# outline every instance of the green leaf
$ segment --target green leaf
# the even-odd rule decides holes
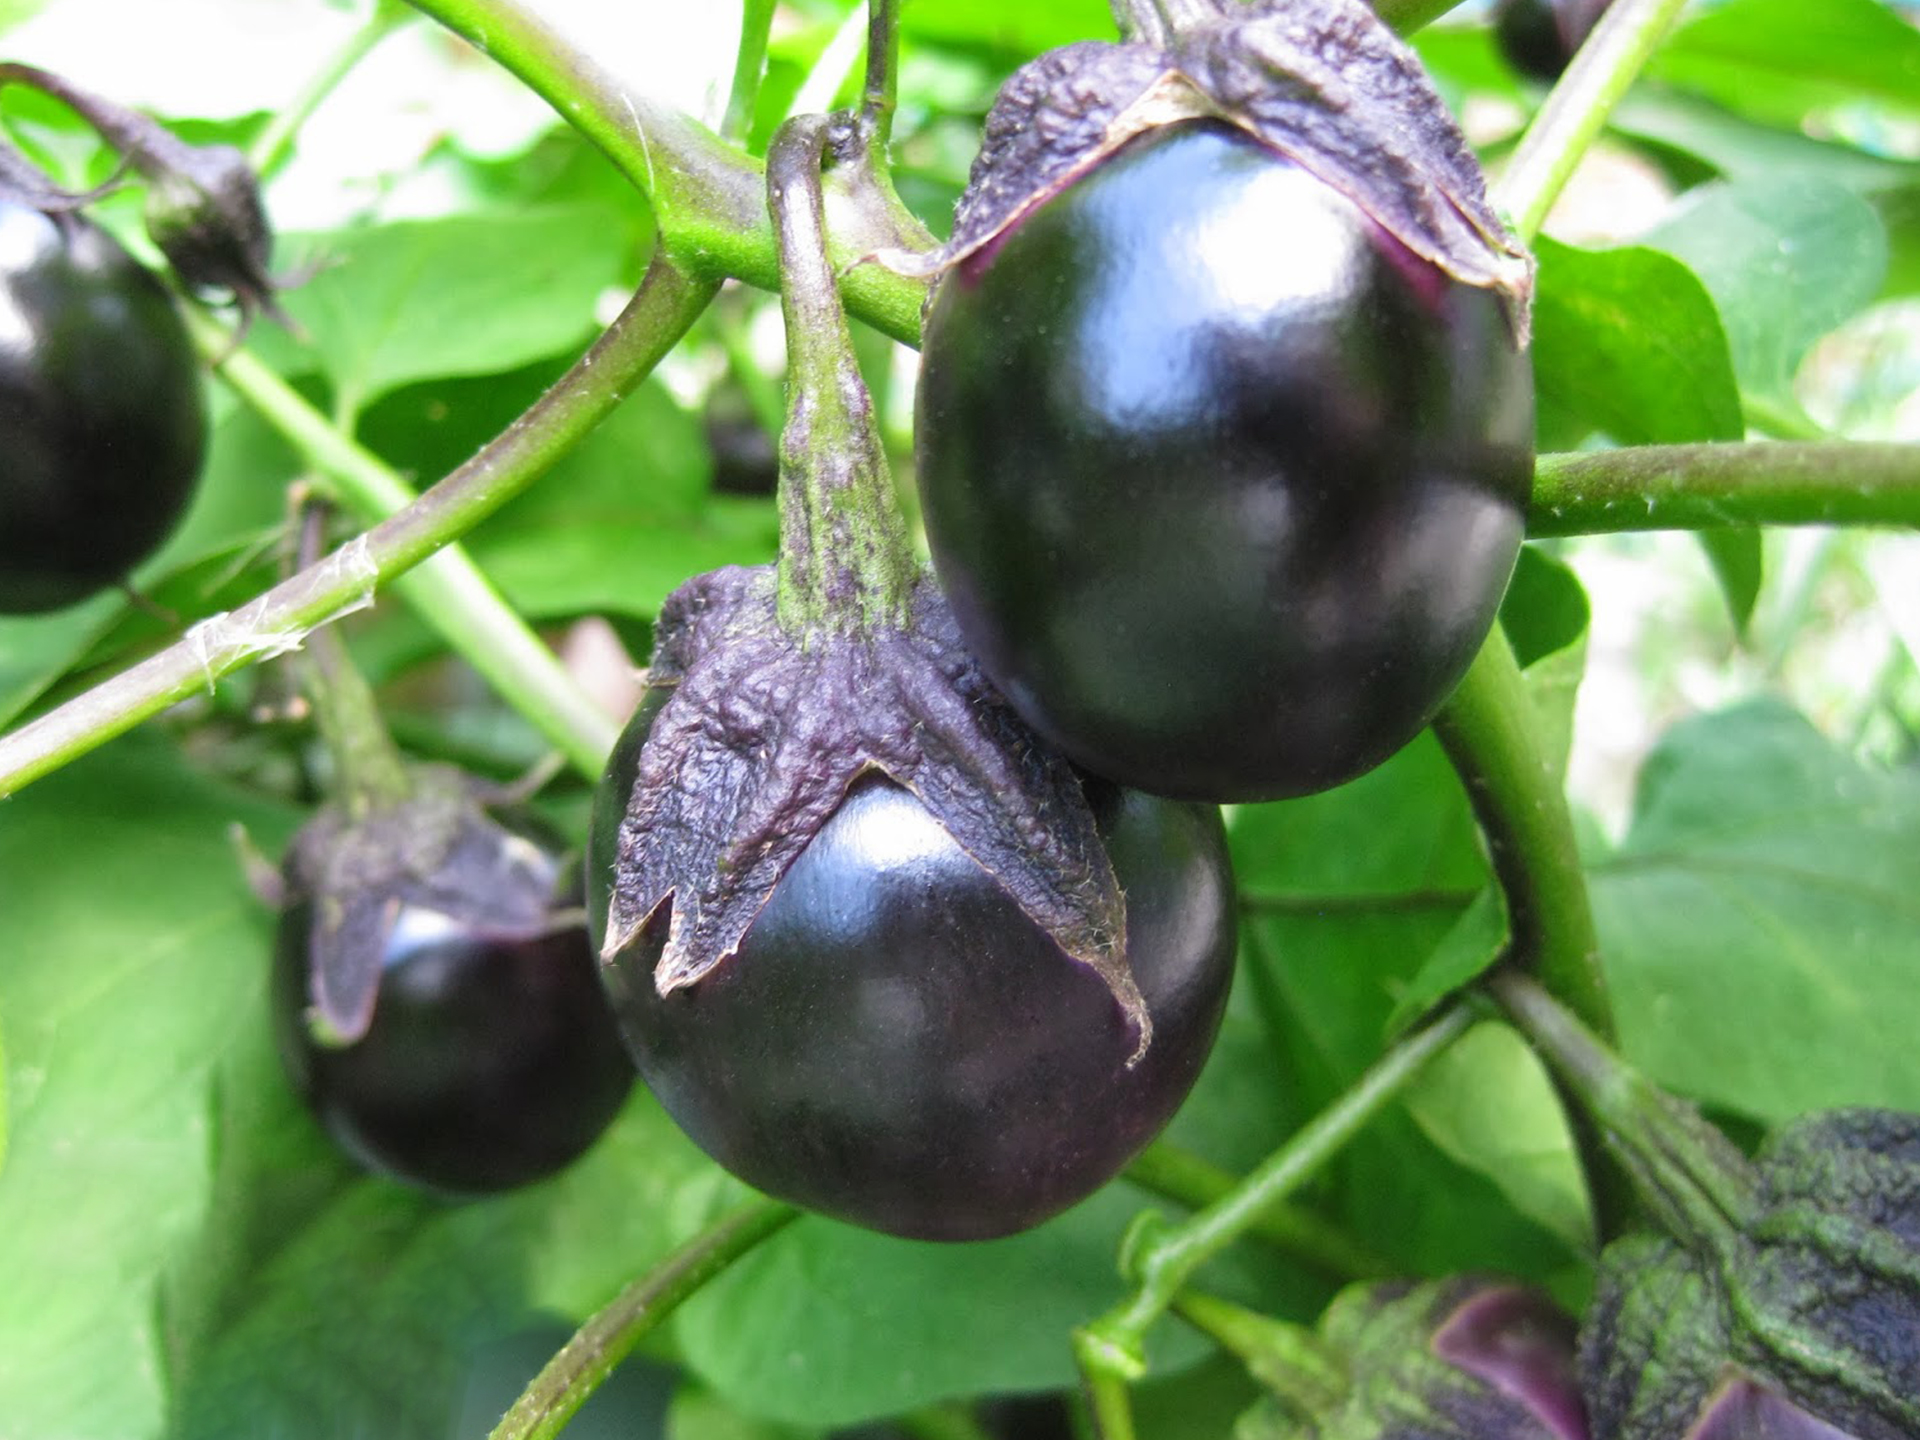
[[[1430,735],[1424,735],[1374,772],[1324,795],[1234,810],[1230,834],[1242,889],[1248,951],[1236,986],[1256,999],[1269,1026],[1269,1054],[1300,1114],[1310,1115],[1339,1095],[1379,1056],[1388,1022],[1426,963],[1488,881],[1488,873],[1460,784]],[[1409,1271],[1428,1273],[1483,1267],[1539,1277],[1566,1263],[1564,1247],[1503,1199],[1489,1182],[1436,1149],[1408,1118],[1399,1114],[1378,1120],[1345,1152],[1311,1200]]]
[[[227,1138],[244,1159],[223,1165],[225,1205],[211,1208],[194,1263],[217,1273],[215,1286],[175,1284],[167,1311],[179,1352],[171,1440],[223,1440],[269,1434],[292,1440],[442,1440],[459,1410],[463,1382],[479,1358],[541,1314],[579,1321],[703,1222],[718,1197],[739,1194],[642,1093],[584,1160],[550,1181],[499,1198],[454,1206],[352,1174],[305,1117],[283,1109],[292,1099],[275,1071],[259,1075],[262,1090],[277,1098]],[[330,1187],[317,1205],[311,1193],[317,1175]],[[200,1333],[183,1337],[191,1317]]]
[[[618,283],[637,248],[637,227],[599,208],[557,207],[513,213],[473,215],[300,237],[287,248],[323,266],[313,279],[283,296],[286,308],[304,328],[335,392],[336,408],[351,415],[380,395],[408,382],[433,377],[496,373],[578,346],[594,328],[594,306],[603,292]],[[301,353],[269,331],[260,333],[260,349],[290,374],[301,369]]]
[[[1635,246],[1594,252],[1541,238],[1536,245],[1540,272],[1534,315],[1534,368],[1543,424],[1543,446],[1566,449],[1596,432],[1621,445],[1740,439],[1745,430],[1727,337],[1706,287],[1681,262],[1657,250]]]
[[[5,725],[32,704],[52,684],[71,668],[113,624],[125,605],[119,594],[109,593],[94,597],[75,607],[45,615],[0,617],[0,725]]]
[[[1677,30],[1649,66],[1649,75],[1705,94],[1725,105],[1795,130],[1811,110],[1870,98],[1906,112],[1920,110],[1920,31],[1879,0],[1821,0],[1816,7],[1803,0],[1735,0],[1709,9]]]
[[[745,1411],[783,1422],[829,1427],[907,1411],[956,1396],[1065,1387],[1076,1379],[1067,1333],[1110,1307],[1120,1293],[1114,1259],[1126,1225],[1141,1203],[1139,1192],[1118,1183],[1042,1227],[1003,1240],[957,1245],[898,1240],[815,1217],[803,1218],[749,1256],[683,1306],[675,1328],[685,1359],[701,1378]],[[1153,1347],[1155,1364],[1190,1364],[1203,1347],[1193,1337],[1169,1330]]]
[[[1809,173],[1867,195],[1914,186],[1920,165],[1814,138],[1798,130],[1762,124],[1695,97],[1651,87],[1640,87],[1626,97],[1609,121],[1613,129],[1659,147],[1688,154],[1730,180],[1777,178],[1788,173]]]
[[[1510,926],[1503,895],[1495,885],[1480,890],[1441,939],[1400,996],[1386,1027],[1390,1035],[1401,1033],[1445,999],[1473,982],[1501,957],[1510,936]]]
[[[1563,777],[1572,744],[1573,719],[1578,688],[1585,671],[1586,645],[1591,613],[1585,589],[1571,568],[1538,545],[1524,545],[1500,610],[1500,622],[1523,670],[1541,729],[1541,741]]]
[[[1529,1216],[1577,1251],[1591,1250],[1594,1234],[1583,1174],[1566,1118],[1547,1074],[1534,1052],[1506,1025],[1490,1022],[1477,1025],[1427,1067],[1408,1094],[1408,1107],[1423,1130],[1448,1156],[1492,1181],[1521,1214]]]
[[[612,611],[650,618],[668,593],[693,574],[729,565],[771,561],[779,535],[776,512],[767,500],[713,495],[709,487],[711,463],[698,419],[680,408],[660,384],[644,385],[584,443],[570,452],[549,476],[474,532],[469,543],[477,561],[522,613],[543,617]]]
[[[135,736],[33,786],[0,807],[0,876],[4,877],[9,946],[0,973],[0,1007],[8,1024],[7,1083],[12,1119],[0,1241],[0,1412],[12,1434],[120,1440],[155,1433],[161,1416],[163,1363],[155,1316],[154,1283],[197,1226],[209,1202],[212,1168],[207,1082],[236,1032],[258,1023],[268,921],[243,884],[224,829],[240,818],[271,844],[288,829],[287,813],[208,784],[180,768],[163,745]]]
[[[1870,303],[1879,291],[1888,263],[1887,234],[1873,207],[1845,186],[1810,175],[1787,175],[1707,185],[1692,193],[1673,216],[1648,237],[1648,242],[1684,260],[1706,285],[1718,308],[1742,392],[1753,402],[1801,426],[1808,425],[1792,390],[1795,371],[1813,343]]]
[[[1761,532],[1757,527],[1741,526],[1696,531],[1696,538],[1705,553],[1728,605],[1736,630],[1744,635],[1756,604],[1763,579],[1763,550]]]
[[[1632,824],[1618,851],[1592,866],[1595,909],[1625,1051],[1657,1080],[1729,1111],[1769,1122],[1828,1105],[1871,1105],[1920,1110],[1920,1052],[1911,1042],[1920,1014],[1912,979],[1913,946],[1920,908],[1920,775],[1865,767],[1837,750],[1797,714],[1776,702],[1759,702],[1682,723],[1668,733],[1643,767]]]

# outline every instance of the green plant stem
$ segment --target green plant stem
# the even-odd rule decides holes
[[[248,149],[248,166],[263,180],[278,170],[290,154],[298,130],[352,70],[411,14],[402,0],[376,0],[370,15],[320,66],[285,107],[275,113]]]
[[[574,682],[551,651],[506,602],[460,546],[450,544],[393,583],[396,591],[583,773],[596,776],[617,734],[618,724]],[[217,372],[233,391],[302,454],[366,520],[378,521],[400,514],[420,496],[391,468],[355,443],[249,352],[227,353]],[[191,323],[197,342],[210,358],[226,353],[227,332],[198,314]]]
[[[1096,1381],[1104,1379],[1134,1380],[1145,1372],[1144,1337],[1197,1269],[1247,1232],[1271,1207],[1317,1173],[1437,1055],[1468,1029],[1473,1016],[1466,1005],[1455,1005],[1421,1028],[1402,1037],[1333,1104],[1319,1114],[1227,1194],[1178,1225],[1163,1227],[1141,1242],[1128,1269],[1138,1278],[1135,1294],[1076,1334],[1075,1350],[1097,1399]],[[1103,1440],[1117,1439],[1103,1431]]]
[[[1708,1253],[1724,1247],[1760,1214],[1758,1181],[1748,1160],[1694,1109],[1661,1090],[1618,1057],[1542,987],[1525,975],[1510,972],[1492,977],[1488,986],[1518,1027],[1564,1081],[1625,1166],[1663,1225],[1677,1238]]]
[[[721,129],[722,138],[734,143],[743,143],[750,132],[765,71],[770,29],[775,7],[774,0],[742,0],[742,27],[727,106]]]
[[[732,276],[769,291],[780,288],[778,259],[760,165],[685,115],[631,93],[520,0],[409,0],[417,9],[476,46],[541,97],[606,155],[652,204],[659,222],[662,247],[688,275],[709,280]],[[877,265],[856,263],[878,250],[925,248],[927,236],[868,165],[839,168],[827,189],[828,232],[846,303],[853,313],[893,337],[915,343],[927,282],[901,277]]]
[[[1434,721],[1434,731],[1461,778],[1488,849],[1494,875],[1505,896],[1511,929],[1510,951],[1517,960],[1534,968],[1548,988],[1600,1034],[1614,1033],[1584,873],[1557,765],[1541,744],[1542,730],[1522,673],[1503,631],[1497,627],[1477,656],[1467,676]]]
[[[1531,242],[1576,167],[1685,4],[1687,0],[1616,0],[1581,48],[1524,133],[1494,189],[1493,197],[1523,239]]]
[[[409,787],[402,757],[382,718],[371,688],[350,657],[343,637],[332,627],[322,627],[309,635],[305,647],[311,675],[307,688],[318,724],[335,763],[334,795],[355,821],[400,802],[408,793]],[[318,559],[330,505],[310,498],[302,507],[298,563],[303,569]]]
[[[685,1299],[792,1220],[799,1213],[791,1207],[772,1201],[756,1201],[730,1214],[621,1291],[615,1299],[589,1319],[537,1375],[491,1433],[490,1440],[546,1440],[560,1433],[571,1417],[620,1361]]]
[[[1289,1256],[1339,1281],[1382,1277],[1391,1272],[1392,1265],[1339,1226],[1306,1209],[1282,1200],[1259,1212],[1248,1225],[1246,1235],[1266,1241]],[[1124,1172],[1128,1181],[1195,1211],[1220,1202],[1241,1182],[1235,1174],[1160,1140],[1149,1146]]]
[[[892,123],[897,103],[897,85],[899,52],[898,0],[867,0],[868,10],[867,58],[860,113],[871,129],[873,141],[883,155],[891,136]]]
[[[18,789],[247,664],[297,648],[309,630],[342,612],[368,604],[375,588],[420,564],[521,491],[604,418],[677,342],[717,289],[715,283],[692,279],[658,256],[631,303],[586,354],[514,423],[439,484],[350,544],[238,609],[203,621],[178,642],[0,739],[0,797]],[[304,404],[286,415],[303,426],[301,447],[318,468],[338,480],[350,472],[373,484],[384,470]],[[545,729],[567,735],[569,756],[598,773],[605,742],[587,739],[589,723],[600,735],[611,737],[612,722],[596,711],[576,724],[548,713]],[[490,659],[493,674],[506,674],[502,690],[517,701],[535,699],[520,691],[525,675]],[[477,649],[494,638],[483,619],[469,636]],[[536,643],[538,655],[525,657],[529,667],[551,662],[550,653]],[[535,709],[572,703],[556,695],[535,702]]]
[[[779,507],[781,516],[778,603],[782,623],[793,633],[904,623],[916,567],[877,430],[871,400],[854,355],[852,339],[827,257],[821,189],[822,168],[829,145],[861,148],[873,141],[851,117],[812,115],[790,119],[775,133],[768,155],[769,198],[781,249],[782,299],[788,350],[787,416],[780,443]]]
[[[1528,523],[1530,536],[1554,536],[1665,529],[1696,529],[1724,525],[1861,525],[1920,526],[1920,445],[1840,442],[1812,443],[1766,443],[1653,446],[1538,457]]]

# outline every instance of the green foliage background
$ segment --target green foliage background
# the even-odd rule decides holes
[[[267,1044],[263,984],[268,927],[228,849],[234,821],[274,852],[309,802],[301,735],[249,719],[278,683],[267,669],[244,675],[0,806],[0,1440],[477,1435],[464,1400],[499,1341],[545,1321],[574,1322],[745,1193],[696,1153],[642,1093],[591,1157],[561,1178],[508,1198],[450,1209],[349,1171],[298,1111]],[[1920,293],[1920,32],[1879,0],[1726,0],[1689,16],[1606,138],[1668,197],[1637,234],[1542,241],[1536,356],[1542,449],[1816,433],[1806,361],[1836,331]],[[1910,763],[1912,656],[1873,677],[1893,743],[1815,728],[1776,683],[1731,709],[1685,716],[1648,756],[1624,832],[1593,826],[1587,862],[1626,1051],[1639,1065],[1745,1130],[1824,1104],[1919,1106],[1920,783]],[[415,188],[398,185],[370,133],[361,188],[340,182],[327,225],[285,236],[282,264],[317,267],[285,300],[305,338],[258,331],[255,349],[372,449],[425,484],[462,460],[560,372],[639,273],[653,230],[644,206],[599,157],[555,123],[494,154],[450,126],[410,162]],[[1430,738],[1335,793],[1230,816],[1247,921],[1224,1042],[1170,1138],[1219,1165],[1243,1171],[1351,1082],[1395,1028],[1484,962],[1501,939],[1481,850],[1458,782]],[[1067,1329],[1114,1303],[1121,1232],[1151,1197],[1123,1180],[1063,1218],[1015,1240],[953,1249],[895,1241],[804,1219],[692,1301],[655,1348],[679,1387],[669,1425],[684,1440],[810,1435],[955,1399],[1070,1385]],[[661,597],[692,572],[771,556],[776,527],[768,498],[714,490],[711,416],[764,417],[779,397],[767,299],[728,293],[669,365],[557,471],[470,536],[470,550],[523,615],[554,627],[601,615],[639,656]],[[1500,1269],[1583,1295],[1589,1223],[1563,1119],[1536,1061],[1491,1022],[1455,1049],[1304,1198],[1399,1270]],[[903,194],[941,228],[998,80],[1041,47],[1111,33],[1104,4],[908,0],[897,157]],[[140,584],[187,623],[262,588],[296,457],[253,416],[217,393],[215,450],[195,513]],[[387,603],[349,628],[409,742],[503,776],[538,758],[540,742],[509,708],[481,692],[404,609]],[[0,621],[0,721],[35,712],[165,639],[161,623],[109,595],[52,618]],[[1538,700],[1565,746],[1594,612],[1616,598],[1582,589],[1578,546],[1532,547],[1506,614]],[[1539,93],[1506,73],[1470,9],[1420,38],[1422,52],[1496,165]],[[1140,1406],[1144,1435],[1219,1436],[1248,1384],[1191,1334],[1165,1326]],[[834,0],[787,6],[753,133],[759,140],[809,83],[846,10]],[[1294,1257],[1248,1244],[1208,1284],[1279,1315],[1312,1316],[1333,1279]],[[1734,525],[1703,537],[1734,617],[1746,623],[1777,582],[1758,534]],[[4,113],[23,142],[96,180],[110,167],[60,113],[9,95]],[[885,342],[861,338],[892,445],[904,453],[911,378]],[[244,142],[268,117],[209,82],[209,107],[169,117]],[[154,65],[214,74],[248,57],[185,32]],[[0,6],[0,47],[37,8],[113,20],[107,0]],[[1920,354],[1908,336],[1853,385],[1893,387]],[[548,803],[577,832],[585,785],[560,781]],[[299,148],[268,201],[304,183]],[[270,0],[321,21],[347,7]],[[480,64],[441,44],[436,64]],[[1802,607],[1775,634],[1818,621]]]

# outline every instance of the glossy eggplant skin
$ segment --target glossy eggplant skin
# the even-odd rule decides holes
[[[1513,68],[1540,81],[1551,83],[1559,77],[1611,4],[1613,0],[1500,0],[1494,11],[1494,35],[1502,55]]]
[[[191,341],[166,289],[104,231],[76,213],[46,214],[21,201],[0,196],[0,613],[37,613],[63,608],[119,581],[160,547],[185,512],[202,467],[207,425],[199,366]]]
[[[878,776],[860,781],[788,871],[735,954],[692,985],[660,997],[652,976],[664,939],[664,916],[634,945],[603,965],[602,976],[642,1077],[675,1121],[716,1161],[758,1189],[839,1219],[899,1236],[967,1241],[1016,1233],[1063,1211],[1113,1177],[1169,1120],[1196,1080],[1222,1017],[1235,955],[1232,886],[1218,811],[1095,784],[1088,793],[1127,902],[1130,964],[1155,1028],[1148,1052],[1129,1069],[1136,1039],[1104,981],[1066,956],[907,791]],[[597,802],[588,854],[589,916],[603,925],[619,823],[653,707],[644,704],[621,741]]]
[[[283,911],[276,939],[272,987],[277,1040],[290,1080],[325,1129],[359,1164],[411,1186],[457,1198],[504,1192],[552,1175],[582,1155],[612,1121],[632,1087],[634,1072],[606,1005],[583,924],[561,926],[532,936],[489,933],[468,919],[402,900],[384,951],[376,1009],[366,1034],[345,1047],[327,1044],[306,1023],[309,992],[308,941],[314,922],[314,903],[302,900]]]
[[[1382,762],[1428,723],[1487,635],[1516,559],[1531,478],[1533,417],[1531,369],[1495,294],[1456,283],[1387,236],[1342,195],[1256,140],[1216,122],[1185,122],[1140,136],[946,275],[934,294],[925,325],[915,450],[933,564],[971,648],[1025,720],[1087,771],[1161,795],[1220,801],[1271,799],[1326,789]]]

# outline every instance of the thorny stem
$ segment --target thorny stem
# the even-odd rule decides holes
[[[285,107],[276,112],[248,149],[248,165],[263,181],[280,168],[290,154],[297,132],[346,76],[387,36],[411,15],[403,0],[376,0],[371,13],[321,65]]]
[[[615,1299],[589,1319],[539,1373],[490,1434],[490,1440],[547,1440],[560,1433],[580,1406],[623,1359],[683,1301],[798,1215],[797,1210],[783,1204],[761,1200],[737,1209],[623,1289]]]
[[[765,71],[770,29],[776,0],[743,0],[741,32],[727,106],[721,128],[721,136],[732,143],[743,143],[750,132]]]
[[[760,165],[685,115],[633,94],[521,0],[410,0],[414,7],[468,40],[548,102],[559,116],[602,150],[653,206],[660,226],[662,248],[686,275],[715,282],[729,275],[769,291],[780,288],[778,259]],[[925,248],[931,241],[866,165],[841,167],[826,190],[834,268],[846,271],[842,289],[850,311],[885,333],[910,343],[916,340],[927,282],[901,277],[881,266],[855,263],[880,250]]]
[[[1443,1050],[1468,1029],[1473,1017],[1467,1005],[1455,1004],[1425,1026],[1402,1037],[1339,1098],[1309,1122],[1229,1193],[1180,1224],[1148,1233],[1131,1257],[1130,1272],[1138,1278],[1135,1295],[1075,1334],[1075,1352],[1096,1402],[1103,1393],[1112,1403],[1114,1383],[1137,1379],[1145,1370],[1143,1347],[1147,1331],[1163,1315],[1195,1271],[1248,1231],[1260,1215],[1312,1177],[1338,1153]],[[1101,1431],[1101,1440],[1122,1440],[1132,1431],[1126,1429]]]
[[[1520,237],[1529,242],[1537,235],[1555,200],[1611,114],[1684,6],[1687,0],[1615,0],[1548,96],[1512,154],[1494,192],[1495,203],[1506,212]]]
[[[281,583],[239,609],[199,623],[179,642],[0,739],[0,797],[11,793],[248,663],[297,648],[311,628],[366,602],[376,586],[412,569],[524,489],[610,412],[678,341],[718,288],[714,282],[693,280],[658,255],[634,299],[582,358],[505,431],[423,496],[315,566]],[[352,472],[369,478],[385,467],[313,413],[300,443],[314,467],[337,479]],[[568,753],[596,774],[604,758],[603,742],[568,726]],[[611,721],[599,715],[593,723],[602,735],[610,734]],[[525,701],[519,677],[508,692]],[[601,748],[589,766],[587,751]]]
[[[787,121],[768,148],[768,193],[780,244],[789,374],[786,423],[780,441],[779,509],[782,517],[777,613],[792,634],[903,622],[916,568],[875,424],[872,402],[853,354],[852,339],[826,255],[820,173],[829,148],[849,156],[872,140],[851,117],[812,115]]]
[[[1540,456],[1537,464],[1528,522],[1530,536],[1552,536],[1756,524],[1787,525],[1831,524],[1920,526],[1920,445],[1845,442],[1669,445]]]
[[[355,822],[406,797],[409,787],[402,758],[383,720],[371,688],[352,660],[339,630],[323,626],[307,636],[306,649],[311,677],[307,687],[316,719],[336,768],[334,795]],[[319,558],[329,506],[312,500],[302,508],[298,564],[304,570]]]

